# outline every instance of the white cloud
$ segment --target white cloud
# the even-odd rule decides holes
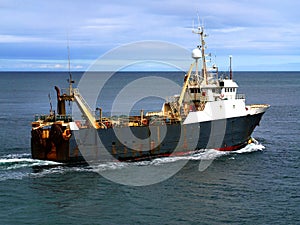
[[[45,42],[45,39],[38,37],[29,37],[25,36],[9,35],[1,35],[0,33],[0,43],[19,43],[36,42]]]
[[[243,31],[247,28],[243,27],[228,27],[228,28],[212,29],[212,31],[218,33],[216,32],[225,33],[232,33],[236,32]]]
[[[67,60],[50,60],[30,59],[0,59],[0,67],[2,70],[9,71],[23,70],[36,71],[68,71],[69,69]],[[92,61],[90,60],[72,60],[71,63],[70,69],[73,71],[83,71],[87,69],[92,63]]]
[[[0,28],[1,32],[0,39],[0,58],[6,58],[7,45],[14,44],[14,48],[20,48],[16,51],[19,55],[15,58],[32,58],[32,52],[27,49],[35,49],[35,59],[39,65],[38,59],[43,58],[56,61],[58,54],[66,51],[67,39],[69,35],[71,51],[77,58],[83,60],[87,57],[95,59],[109,49],[131,42],[145,40],[159,40],[172,42],[191,49],[197,44],[198,38],[191,33],[192,20],[197,20],[197,12],[204,23],[210,36],[207,40],[208,46],[210,48],[222,57],[229,54],[250,55],[249,60],[254,55],[297,55],[300,47],[300,32],[298,11],[300,7],[300,2],[289,0],[224,0],[206,1],[192,0],[188,2],[181,0],[162,0],[142,1],[136,0],[125,2],[121,0],[116,0],[108,2],[87,0],[88,1],[54,0],[48,0],[40,1],[36,0],[20,1],[2,0],[0,4]],[[60,52],[48,51],[49,46],[55,46]],[[54,68],[55,63],[51,63],[49,67]],[[23,48],[22,44],[28,46]],[[81,68],[86,68],[84,64]]]

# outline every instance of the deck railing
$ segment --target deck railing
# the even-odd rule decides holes
[[[236,94],[236,99],[245,99],[245,94]]]

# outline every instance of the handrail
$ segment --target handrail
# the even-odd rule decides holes
[[[236,94],[236,98],[234,99],[245,99],[245,94]]]

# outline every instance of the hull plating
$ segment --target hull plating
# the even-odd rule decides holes
[[[82,155],[87,160],[97,160],[104,161],[117,159],[122,161],[133,160],[139,160],[148,159],[165,156],[174,156],[191,154],[196,151],[202,149],[215,149],[223,151],[227,151],[236,150],[245,146],[251,138],[251,134],[260,121],[263,113],[221,120],[204,122],[184,125],[180,124],[163,124],[159,125],[136,127],[130,127],[131,132],[126,131],[125,128],[114,128],[94,130],[96,129],[82,129],[73,134],[76,136],[77,144],[74,138],[70,139],[70,160],[82,159]]]

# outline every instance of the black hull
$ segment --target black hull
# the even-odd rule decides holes
[[[192,154],[198,150],[209,149],[216,149],[222,151],[232,151],[242,148],[247,145],[251,137],[252,132],[259,123],[264,112],[258,114],[213,121],[202,122],[184,125],[179,123],[173,124],[156,124],[148,126],[126,127],[117,127],[105,129],[81,129],[77,131],[72,131],[72,137],[67,140],[57,137],[53,140],[49,139],[39,139],[37,133],[32,133],[31,145],[32,157],[35,159],[48,160],[71,163],[75,163],[85,161],[128,161],[147,160],[159,157],[187,155]]]
[[[253,131],[260,121],[263,113],[258,114],[220,120],[197,123],[184,125],[180,124],[175,124],[153,125],[150,130],[148,126],[130,127],[131,132],[127,132],[124,128],[94,129],[83,129],[74,133],[81,153],[72,158],[72,152],[70,152],[69,161],[81,160],[82,156],[88,161],[109,161],[113,160],[126,161],[130,161],[145,160],[159,157],[188,155],[202,149],[214,149],[222,151],[232,151],[242,148],[247,145],[251,137]],[[131,138],[132,132],[138,139]]]

